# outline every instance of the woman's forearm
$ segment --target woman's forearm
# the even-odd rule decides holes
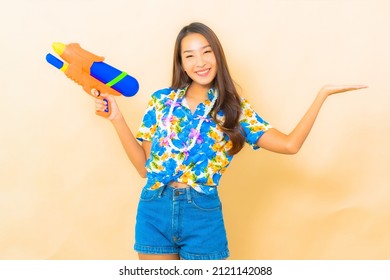
[[[266,132],[258,141],[258,145],[268,150],[279,153],[288,154],[294,154],[298,152],[302,146],[310,132],[314,124],[320,110],[324,102],[329,95],[366,88],[368,86],[362,85],[343,85],[339,86],[333,85],[327,85],[320,90],[315,99],[305,114],[290,134],[285,134],[273,128]]]
[[[147,158],[146,152],[134,136],[123,117],[124,116],[120,116],[111,121],[118,135],[122,145],[128,157],[142,178],[146,178],[146,170],[145,165]]]
[[[287,137],[287,147],[291,154],[294,154],[298,152],[302,146],[310,132],[313,126],[321,108],[323,104],[327,97],[326,95],[321,92],[319,92],[315,99],[305,114],[293,130]]]
[[[311,105],[305,114],[290,134],[285,134],[281,132],[274,128],[272,128],[263,135],[258,141],[258,145],[265,149],[273,152],[285,154],[294,154],[299,151],[311,130],[321,108],[326,98],[324,95],[318,94],[316,98]]]

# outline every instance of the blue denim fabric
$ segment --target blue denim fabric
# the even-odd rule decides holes
[[[197,260],[211,260],[226,259],[229,255],[228,244],[223,219],[221,203],[217,192],[212,195],[207,195],[197,192],[191,187],[179,189],[168,186],[164,186],[156,190],[143,189],[141,195],[136,219],[135,242],[134,249],[138,252],[144,254],[179,254],[182,259]]]

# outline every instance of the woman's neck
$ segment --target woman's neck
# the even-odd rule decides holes
[[[198,105],[206,100],[207,100],[208,96],[209,87],[203,86],[196,84],[192,83],[188,88],[185,94],[185,97],[191,111],[193,114],[196,109]]]
[[[194,83],[192,83],[188,88],[185,95],[188,99],[195,100],[201,102],[205,101],[208,97],[208,95],[207,94],[210,88],[209,86],[205,86]]]

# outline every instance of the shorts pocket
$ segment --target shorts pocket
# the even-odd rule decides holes
[[[192,205],[200,210],[209,211],[221,210],[222,207],[220,199],[218,195],[210,195],[200,194],[200,193],[195,196],[192,197]]]

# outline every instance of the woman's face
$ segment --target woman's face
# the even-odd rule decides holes
[[[198,33],[191,33],[183,38],[181,44],[181,48],[182,66],[184,70],[191,79],[195,83],[204,87],[210,87],[216,75],[217,71],[217,65],[215,56],[213,51],[210,45],[204,36]]]

